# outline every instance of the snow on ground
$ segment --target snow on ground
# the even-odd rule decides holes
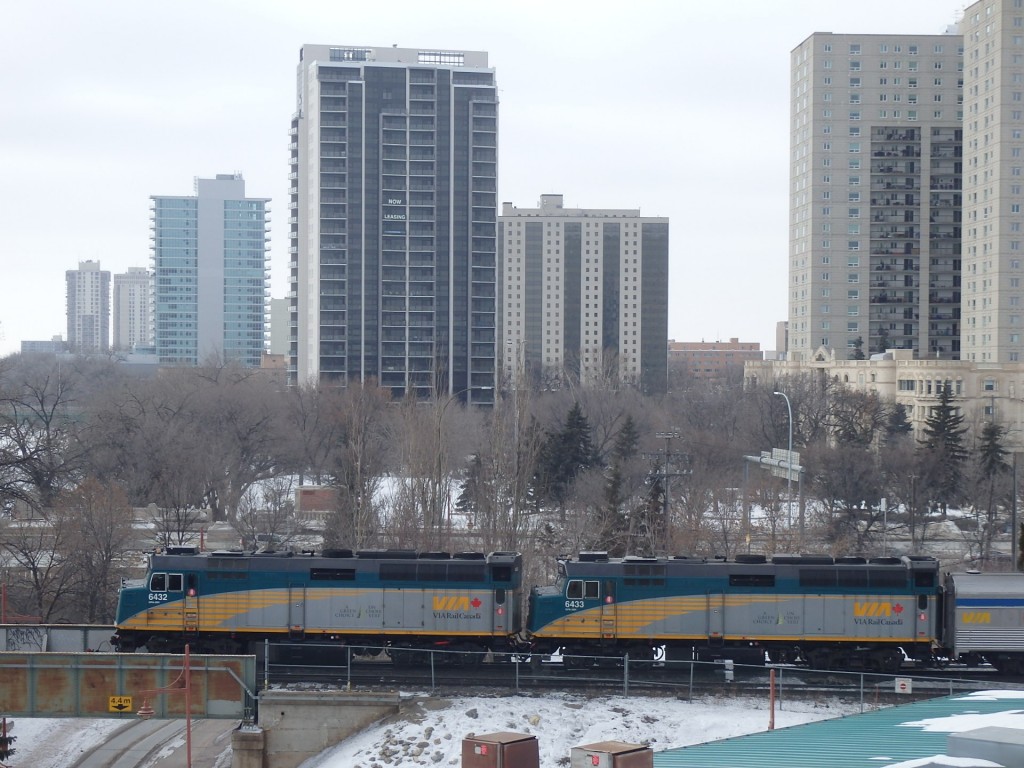
[[[702,700],[691,703],[674,698],[618,697],[595,699],[572,695],[549,695],[542,697],[515,696],[450,698],[407,697],[401,715],[389,718],[305,763],[299,768],[370,768],[377,765],[395,768],[461,765],[462,740],[467,737],[505,731],[537,736],[542,767],[568,766],[572,747],[610,740],[651,746],[655,751],[768,730],[769,714],[767,701],[748,699],[724,701]],[[833,702],[786,702],[784,709],[776,711],[775,727],[783,727],[860,712],[860,705]]]
[[[608,740],[650,745],[655,751],[767,730],[769,718],[767,701],[743,699],[720,703],[706,699],[690,703],[674,698],[618,697],[594,699],[573,695],[468,697],[449,698],[414,694],[404,695],[403,712],[385,720],[303,764],[302,768],[370,768],[375,765],[396,768],[460,766],[462,740],[468,736],[507,731],[538,736],[541,766],[567,765],[572,747]],[[86,751],[102,743],[125,721],[109,720],[18,718],[15,730],[17,752],[8,763],[15,768],[68,768]],[[776,728],[860,712],[859,705],[833,702],[786,702],[783,709],[776,711]]]
[[[104,743],[111,733],[125,725],[125,721],[113,719],[66,719],[16,718],[14,730],[9,734],[16,737],[14,755],[8,759],[7,764],[19,768],[65,768],[72,765],[86,752],[98,745]]]
[[[506,731],[537,736],[542,767],[568,766],[572,747],[610,740],[651,746],[655,752],[768,730],[769,716],[768,702],[760,699],[702,699],[692,702],[666,697],[628,697],[592,698],[572,694],[489,696],[448,698],[406,693],[401,714],[386,719],[302,764],[301,768],[420,768],[424,766],[459,767],[463,738]],[[125,721],[107,720],[18,718],[14,731],[17,753],[8,763],[16,768],[68,768],[87,750],[104,742]],[[961,715],[902,723],[905,727],[947,732],[956,732],[991,725],[1024,729],[1024,711],[1011,702],[1024,700],[1022,691],[982,691],[963,696],[964,700],[996,699],[1008,701],[1008,710],[983,716]],[[836,700],[786,701],[775,712],[775,726],[779,728],[860,713],[860,704]],[[938,755],[894,764],[879,757],[879,768],[915,768],[926,765],[941,765],[953,768],[988,768],[997,764],[981,760]]]

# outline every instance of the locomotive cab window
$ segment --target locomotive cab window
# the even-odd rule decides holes
[[[166,592],[170,591],[177,592],[181,592],[183,588],[183,579],[182,574],[169,573],[152,573],[150,580],[150,591],[157,592]]]
[[[600,597],[600,581],[594,581],[572,580],[568,582],[566,597],[570,599],[595,599]]]

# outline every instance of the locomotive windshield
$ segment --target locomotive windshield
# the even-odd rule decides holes
[[[180,592],[183,588],[183,578],[181,573],[152,573],[150,580],[149,590],[155,592]]]
[[[595,599],[600,597],[600,581],[595,581],[572,580],[568,582],[568,587],[566,593],[566,597],[570,599]]]

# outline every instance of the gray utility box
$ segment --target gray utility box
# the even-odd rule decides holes
[[[613,741],[607,741],[571,748],[571,768],[653,768],[653,750],[646,746]]]
[[[1024,733],[1020,729],[996,726],[989,726],[973,730],[949,734],[947,738],[947,754],[951,757],[967,757],[986,760],[1006,766],[1024,766]]]
[[[539,768],[539,745],[535,736],[508,732],[495,733],[463,738],[462,747],[462,768]]]

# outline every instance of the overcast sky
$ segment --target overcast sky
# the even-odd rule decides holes
[[[812,32],[941,34],[967,4],[950,0],[734,0],[724,3],[688,0],[638,0],[628,3],[461,0],[362,2],[351,0],[178,0],[172,3],[134,0],[38,0],[4,4],[0,44],[0,355],[18,350],[20,341],[66,334],[64,272],[91,258],[113,273],[150,264],[149,196],[192,194],[194,178],[241,171],[248,196],[272,198],[271,294],[281,298],[287,291],[287,146],[299,49],[305,43],[484,50],[496,71],[500,95],[499,200],[531,208],[543,193],[563,193],[567,207],[639,208],[643,215],[670,217],[669,337],[679,340],[726,340],[733,336],[774,350],[774,326],[786,316],[789,52]]]

